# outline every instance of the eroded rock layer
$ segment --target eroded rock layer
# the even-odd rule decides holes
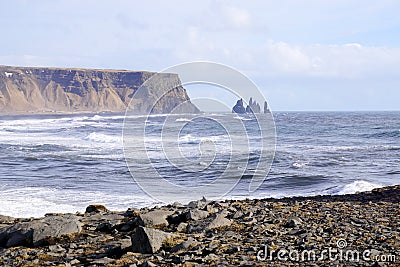
[[[0,66],[0,113],[7,113],[67,112],[98,112],[107,111],[118,112],[125,111],[130,102],[132,110],[138,113],[146,113],[150,111],[154,113],[168,113],[177,108],[180,113],[193,113],[199,111],[190,101],[185,89],[181,85],[178,75],[169,73],[157,74],[158,78],[149,85],[140,90],[140,94],[136,94],[137,90],[147,80],[155,74],[151,72],[118,70],[75,69],[29,67],[20,67]],[[166,92],[164,88],[173,88]]]

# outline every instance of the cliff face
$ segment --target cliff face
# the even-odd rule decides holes
[[[135,93],[141,85],[155,73],[146,72],[107,70],[77,69],[46,68],[28,67],[16,67],[0,66],[0,113],[68,112],[95,112],[108,111],[119,112],[124,111],[133,98],[131,109],[138,113],[145,113],[150,111],[154,113],[168,113],[179,105],[179,112],[186,113],[200,112],[190,101],[185,89],[181,85],[177,74],[157,74],[157,81],[152,82],[137,94]],[[151,99],[157,99],[161,97],[159,87],[165,88],[165,85],[176,87],[167,93],[153,106]]]

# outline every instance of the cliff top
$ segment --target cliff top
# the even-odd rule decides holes
[[[40,69],[59,70],[64,70],[69,71],[67,70],[80,71],[92,71],[111,72],[132,72],[147,73],[152,74],[157,72],[145,71],[134,70],[116,69],[108,69],[88,68],[83,68],[73,67],[69,68],[63,67],[49,67],[35,66],[31,67],[21,66],[16,66],[0,65],[0,68],[15,69],[21,69],[25,70],[34,69]]]

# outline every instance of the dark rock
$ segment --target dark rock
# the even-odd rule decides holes
[[[265,114],[270,113],[270,111],[267,103],[265,100],[263,110]]]
[[[235,113],[242,114],[246,113],[246,110],[243,104],[243,100],[241,99],[237,101],[235,106],[233,107],[232,112]]]
[[[289,219],[286,225],[286,227],[291,228],[299,227],[303,223],[301,219],[297,217],[293,217]]]
[[[158,251],[161,247],[164,241],[173,236],[172,234],[164,232],[160,230],[153,229],[140,226],[136,230],[136,231],[132,236],[131,240],[132,244],[132,251],[142,253],[154,253]]]
[[[139,225],[132,221],[130,221],[125,223],[124,223],[118,226],[118,231],[123,232],[127,232],[131,231],[137,226]]]
[[[306,233],[306,230],[302,229],[293,229],[289,231],[288,234],[291,235],[300,235]]]
[[[208,201],[203,197],[201,200],[193,201],[189,202],[187,206],[189,208],[196,208],[201,209],[205,208],[205,206],[210,202]]]
[[[257,223],[257,219],[256,219],[252,217],[244,217],[242,220],[243,223],[246,224],[252,224]]]
[[[106,244],[105,252],[108,256],[113,258],[115,257],[119,257],[128,251],[132,247],[132,243],[131,238],[124,238],[126,239],[121,239],[117,241],[113,241]]]
[[[100,224],[96,227],[96,231],[109,233],[112,232],[113,228],[113,227],[109,222],[105,222]]]
[[[144,267],[155,267],[159,266],[155,264],[150,261],[146,261],[144,262],[139,266]]]
[[[104,205],[96,204],[92,204],[94,205],[90,205],[87,207],[85,212],[88,213],[92,213],[107,212],[108,210]]]
[[[246,113],[260,113],[261,111],[260,105],[254,100],[250,97],[249,103],[247,107],[246,108]]]
[[[9,234],[9,237],[6,244],[4,245],[7,247],[11,247],[29,244],[31,242],[32,232],[33,231],[28,228],[25,228],[18,230]]]
[[[123,215],[127,217],[131,217],[136,216],[139,212],[139,210],[135,208],[128,208]]]
[[[96,213],[92,212],[81,218],[80,217],[80,221],[83,223],[85,230],[98,231],[108,233],[112,233],[115,229],[118,230],[119,226],[121,223],[125,218],[124,216],[119,214],[105,213]]]

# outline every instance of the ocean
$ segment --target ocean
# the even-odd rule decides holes
[[[83,212],[88,204],[100,203],[113,210],[125,210],[129,207],[139,207],[159,205],[164,201],[168,202],[193,200],[199,195],[170,192],[166,195],[159,183],[160,177],[168,182],[186,189],[195,188],[204,184],[213,185],[224,172],[225,193],[212,192],[216,198],[247,198],[303,196],[326,194],[347,194],[400,183],[400,112],[276,112],[274,116],[276,132],[276,151],[270,151],[271,147],[275,148],[275,138],[270,131],[265,135],[253,125],[254,117],[250,115],[240,116],[228,113],[207,114],[206,118],[198,118],[192,115],[153,115],[149,116],[131,115],[127,120],[132,127],[124,128],[124,114],[96,114],[8,116],[0,116],[0,214],[18,217],[36,217],[52,212]],[[237,121],[246,127],[247,141],[238,146],[235,142],[244,134],[238,130],[229,131]],[[262,176],[270,171],[256,191],[249,193],[249,184],[255,176]],[[152,188],[147,188],[140,182],[144,180],[153,181]],[[264,151],[259,144],[263,139],[269,144]],[[146,145],[136,147],[144,139]],[[185,160],[173,160],[177,155]],[[267,150],[266,157],[259,156]],[[131,139],[126,139],[127,133]]]

